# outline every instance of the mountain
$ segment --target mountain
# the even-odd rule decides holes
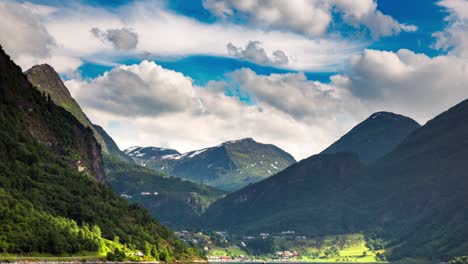
[[[97,127],[92,124],[79,105],[71,95],[69,91],[63,83],[57,72],[48,64],[43,64],[34,66],[25,72],[28,79],[38,90],[50,96],[54,103],[62,107],[74,115],[85,127],[89,127],[100,144],[104,153],[116,156],[125,160],[130,161],[127,156],[123,154],[114,142],[101,127]]]
[[[204,215],[204,221],[208,227],[235,232],[250,234],[265,232],[277,232],[293,230],[310,235],[318,236],[351,233],[350,226],[338,224],[342,222],[343,212],[335,209],[340,204],[346,203],[344,192],[352,183],[363,166],[356,154],[348,153],[339,153],[337,154],[328,154],[316,155],[294,164],[270,178],[248,186],[221,199],[213,204]],[[328,198],[335,195],[341,197],[337,201]]]
[[[121,151],[113,139],[101,126],[94,124],[92,125],[96,132],[100,135],[103,140],[104,144],[106,147],[110,156],[115,157],[123,161],[133,163],[133,160],[129,157],[123,152]]]
[[[172,232],[152,219],[147,211],[118,197],[104,184],[105,178],[100,146],[97,142],[90,127],[86,127],[69,112],[56,104],[47,96],[40,92],[31,85],[19,67],[0,48],[0,235],[0,251],[9,254],[26,254],[37,253],[58,255],[92,253],[104,256],[111,251],[117,252],[121,249],[129,253],[141,250],[150,258],[164,261],[200,259],[199,255],[195,249],[190,248],[175,238]]]
[[[362,161],[366,163],[370,163],[382,157],[394,149],[398,145],[413,131],[420,127],[418,123],[409,117],[387,112],[379,112],[373,114],[368,118],[356,126],[346,134],[322,152],[322,154],[331,154],[341,152],[352,152],[357,153]]]
[[[145,148],[144,150],[137,148],[133,148],[125,150],[126,153],[132,156],[135,161],[144,166],[177,177],[205,184],[223,190],[230,191],[239,189],[249,184],[257,182],[270,176],[282,170],[295,162],[294,158],[288,153],[273,145],[259,143],[250,138],[226,142],[217,146],[180,154],[173,150],[168,150],[175,153],[162,156],[159,154],[162,149],[154,148]],[[149,154],[141,151],[150,151]]]
[[[465,255],[468,250],[468,229],[466,225],[468,218],[468,162],[468,100],[443,113],[411,133],[392,151],[373,163],[361,164],[356,155],[343,153],[331,154],[320,154],[304,160],[265,180],[230,194],[214,203],[202,217],[206,227],[213,229],[225,229],[237,233],[271,232],[285,230],[292,230],[312,237],[326,235],[364,233],[369,244],[375,249],[384,248],[389,260],[396,260],[410,257],[437,260],[446,260],[456,256]]]
[[[116,193],[130,202],[138,204],[149,210],[152,216],[162,223],[172,228],[183,229],[190,229],[199,225],[198,221],[199,217],[208,207],[211,203],[225,195],[224,191],[218,190],[211,187],[173,177],[169,177],[159,172],[134,164],[127,163],[105,155],[106,180],[112,187]]]
[[[124,153],[139,163],[142,163],[147,160],[158,160],[162,158],[163,156],[172,155],[179,155],[182,154],[177,151],[178,150],[162,148],[154,147],[141,147],[135,146],[124,150]]]
[[[211,203],[222,196],[224,192],[205,186],[180,180],[176,178],[170,178],[160,173],[133,164],[133,159],[120,150],[114,140],[101,126],[91,123],[78,104],[73,98],[53,68],[46,64],[35,66],[25,72],[29,81],[33,83],[36,88],[50,96],[53,101],[74,115],[83,125],[92,129],[96,138],[103,147],[104,167],[106,174],[106,182],[120,195],[132,203],[136,203],[148,209],[152,216],[172,227],[176,228],[185,227],[201,214]],[[149,189],[159,192],[157,197],[141,196]],[[164,154],[177,154],[179,153],[168,150],[160,150]],[[152,149],[144,148],[140,152],[147,153]],[[134,149],[136,159],[138,149]],[[155,150],[150,154],[155,155]]]

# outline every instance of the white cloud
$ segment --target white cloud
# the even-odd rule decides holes
[[[376,109],[380,108],[411,116],[419,121],[424,122],[468,97],[468,90],[465,86],[468,82],[468,63],[465,59],[453,56],[441,56],[430,58],[423,54],[417,54],[411,51],[403,49],[395,53],[382,51],[366,50],[363,55],[354,58],[349,72],[345,75],[339,75],[332,77],[332,85],[347,89],[363,102],[369,109]]]
[[[127,50],[131,49],[135,49],[138,43],[138,37],[137,33],[132,30],[127,28],[115,29],[109,29],[105,31],[102,31],[98,28],[95,27],[91,29],[91,33],[96,37],[104,41],[108,41],[112,43],[116,48],[121,49]]]
[[[345,22],[356,27],[365,26],[374,38],[394,35],[399,33],[401,29],[400,25],[396,20],[389,16],[384,14],[377,9],[377,3],[372,0],[348,1],[350,0],[295,0],[291,1],[273,0],[260,1],[256,0],[203,0],[203,6],[217,16],[224,18],[235,16],[244,17],[253,23],[265,27],[270,27],[282,30],[291,30],[312,37],[320,36],[326,33],[329,26],[333,21],[334,15],[341,14]]]
[[[265,65],[275,65],[279,66],[288,64],[289,60],[288,56],[284,52],[280,50],[273,51],[271,56],[269,56],[259,41],[250,41],[245,48],[238,47],[231,43],[227,45],[228,54],[237,58],[254,62],[258,64]]]
[[[4,1],[0,3],[0,43],[5,50],[22,69],[26,70],[36,64],[48,63],[54,66],[56,70],[62,73],[69,73],[75,70],[82,64],[81,60],[73,56],[61,52],[54,37],[50,33],[40,18],[56,13],[57,9],[52,7],[32,4],[27,2],[23,3],[18,3],[11,1]]]
[[[45,57],[50,56],[50,50],[55,44],[53,37],[48,34],[47,30],[39,21],[34,13],[35,9],[30,6],[33,4],[19,4],[7,1],[0,2],[0,43],[9,54],[15,58],[25,55],[40,57]],[[38,6],[33,5],[36,9],[41,10]]]
[[[439,5],[447,9],[448,13],[446,20],[448,24],[444,31],[436,32],[432,35],[436,38],[436,43],[434,44],[434,48],[450,52],[449,54],[465,58],[468,58],[468,1],[464,0],[444,0],[437,3]]]
[[[118,58],[125,56],[135,56],[139,54],[150,53],[156,56],[184,56],[196,54],[219,56],[229,56],[226,47],[226,43],[247,43],[252,40],[262,41],[262,46],[267,52],[275,54],[268,56],[276,63],[282,63],[283,67],[296,70],[325,71],[341,70],[344,62],[349,60],[351,56],[359,53],[367,43],[359,41],[350,41],[335,37],[325,36],[311,39],[296,33],[276,30],[253,29],[248,25],[244,26],[226,23],[203,23],[197,20],[170,12],[161,4],[148,1],[132,3],[111,12],[103,8],[79,4],[72,2],[67,5],[56,7],[40,6],[34,8],[28,7],[29,12],[21,5],[30,5],[7,1],[3,6],[11,5],[15,8],[3,8],[4,13],[0,19],[0,29],[2,29],[3,45],[8,46],[10,54],[17,54],[16,59],[29,53],[32,58],[22,58],[22,61],[37,62],[57,61],[58,59],[45,58],[57,56],[67,57],[71,60],[89,61],[111,65]],[[123,32],[115,29],[132,29],[132,34],[124,34],[124,42],[120,41]],[[91,32],[93,28],[99,28],[99,39]],[[138,35],[138,41],[133,37]],[[108,40],[102,42],[102,37]],[[284,63],[287,57],[288,63]],[[23,65],[29,67],[33,65]]]
[[[71,92],[93,121],[103,125],[122,147],[134,145],[152,145],[170,147],[183,151],[214,145],[227,140],[245,137],[252,137],[261,142],[273,143],[289,151],[298,158],[303,158],[321,150],[357,121],[354,116],[363,117],[359,111],[358,103],[354,104],[348,100],[349,94],[344,91],[334,91],[334,87],[306,80],[302,74],[294,74],[261,76],[247,69],[240,70],[232,73],[230,82],[211,82],[205,87],[195,87],[190,79],[179,73],[165,69],[152,62],[145,61],[137,65],[117,67],[104,75],[93,80],[83,81],[72,80],[65,82]],[[245,91],[255,96],[256,105],[246,104],[237,97],[225,95],[225,89],[229,89],[232,85],[242,86]]]
[[[165,69],[152,62],[143,62],[137,65],[117,67],[103,76],[89,81],[70,81],[66,83],[74,96],[94,122],[104,125],[123,148],[133,145],[151,145],[169,147],[184,151],[214,145],[227,140],[251,136],[261,142],[273,143],[285,149],[300,159],[319,152],[373,112],[385,110],[407,115],[422,123],[468,97],[468,64],[466,60],[453,56],[441,56],[433,58],[407,50],[392,52],[366,50],[363,55],[357,56],[353,59],[347,74],[333,76],[329,84],[309,80],[302,74],[282,74],[260,75],[246,68],[230,73],[225,82],[211,82],[205,87],[196,87],[191,79],[179,73]],[[225,96],[225,90],[241,88],[240,93],[251,97],[255,104],[247,104],[235,96]]]
[[[414,32],[418,31],[418,26],[409,24],[405,24],[404,23],[400,24],[400,27],[402,31],[409,32]]]

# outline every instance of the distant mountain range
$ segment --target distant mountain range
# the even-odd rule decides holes
[[[292,230],[311,236],[354,233],[364,232],[368,237],[381,240],[385,247],[392,249],[387,254],[391,260],[413,257],[432,259],[444,259],[465,254],[468,250],[468,229],[466,225],[468,218],[468,150],[468,99],[435,118],[423,126],[409,132],[418,125],[404,117],[389,114],[384,118],[398,117],[397,130],[408,131],[409,135],[387,154],[389,141],[374,135],[373,131],[381,131],[382,122],[372,122],[381,115],[373,115],[329,149],[341,150],[358,154],[342,153],[316,155],[304,160],[265,180],[230,194],[214,203],[206,212],[203,220],[208,228],[244,233]],[[358,142],[366,142],[366,135],[378,142],[383,142],[385,147],[379,150],[369,146],[363,148]],[[373,162],[369,153],[384,157]],[[359,153],[363,156],[367,164],[360,162]],[[376,129],[371,128],[373,123],[377,124]],[[394,136],[381,132],[389,137]]]
[[[124,150],[126,154],[133,158],[135,162],[149,168],[177,177],[208,185],[223,190],[230,191],[239,189],[249,184],[257,182],[270,176],[282,170],[295,162],[295,159],[288,153],[273,145],[259,143],[251,138],[247,138],[239,140],[229,141],[217,146],[189,152],[182,154],[175,150],[152,147],[140,148],[142,147],[134,147]]]
[[[408,117],[388,112],[379,112],[373,114],[364,121],[356,126],[350,131],[322,152],[322,154],[332,154],[342,152],[351,152],[356,153],[363,162],[368,163],[375,161],[391,151],[398,145],[413,131],[420,127],[419,123]]]

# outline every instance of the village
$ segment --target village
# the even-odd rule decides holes
[[[177,237],[186,242],[202,249],[207,255],[208,260],[211,262],[251,262],[267,260],[270,261],[279,261],[281,262],[300,259],[300,255],[296,250],[290,249],[273,252],[275,253],[257,255],[252,253],[251,245],[250,241],[258,241],[276,239],[287,239],[295,241],[302,240],[306,240],[305,236],[298,235],[293,231],[284,231],[272,234],[264,232],[255,235],[241,236],[231,236],[227,231],[203,232],[202,231],[194,232],[182,230],[175,232]]]

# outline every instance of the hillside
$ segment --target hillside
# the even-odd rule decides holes
[[[442,260],[465,254],[468,250],[468,231],[466,224],[468,217],[468,206],[465,202],[468,198],[468,165],[466,161],[468,154],[468,101],[464,101],[411,133],[398,147],[378,161],[366,166],[359,163],[358,159],[350,154],[321,154],[302,161],[267,179],[231,194],[213,204],[203,216],[208,227],[236,232],[253,233],[283,230],[293,230],[313,237],[315,236],[365,232],[369,244],[376,248],[387,248],[387,256],[393,260],[409,257]]]
[[[379,112],[373,114],[368,118],[356,126],[342,137],[322,152],[324,154],[331,154],[341,152],[350,152],[357,153],[361,160],[366,163],[370,163],[382,157],[394,149],[413,131],[420,127],[418,123],[412,119],[401,115],[387,112]]]
[[[149,168],[162,172],[166,174],[204,184],[223,190],[230,191],[239,189],[249,184],[257,182],[270,176],[282,170],[295,162],[294,158],[288,153],[273,145],[259,143],[250,138],[239,140],[226,142],[217,146],[189,152],[183,154],[151,155],[141,153],[141,148],[132,148],[125,151],[128,155],[133,157],[136,162]]]
[[[34,66],[25,72],[28,79],[39,91],[44,92],[51,97],[54,103],[68,111],[86,127],[90,128],[93,132],[94,135],[101,146],[104,153],[116,156],[128,161],[130,160],[119,150],[117,146],[102,128],[98,127],[95,127],[84,113],[79,105],[71,95],[69,91],[63,83],[57,72],[48,64],[43,64]]]
[[[58,255],[85,252],[94,252],[103,256],[108,252],[118,248],[127,252],[141,250],[150,258],[166,260],[199,258],[198,252],[188,248],[173,236],[172,232],[152,220],[148,212],[119,198],[102,183],[105,179],[100,146],[95,139],[90,128],[84,126],[72,114],[54,104],[50,97],[36,90],[28,81],[26,77],[4,52],[0,49],[0,227],[0,251],[15,254],[44,253]]]
[[[123,161],[133,163],[133,160],[122,152],[117,145],[113,139],[101,126],[94,124],[93,123],[93,127],[102,138],[106,147],[108,151],[107,155],[108,154]]]
[[[316,236],[350,233],[355,231],[351,225],[341,224],[344,212],[333,210],[347,202],[343,193],[355,179],[356,175],[363,166],[355,154],[340,153],[338,154],[330,154],[316,155],[292,165],[274,176],[255,184],[250,185],[214,203],[204,215],[204,220],[208,227],[242,233],[278,232],[292,230]],[[335,195],[343,198],[336,201],[329,198]]]
[[[168,177],[160,173],[150,169],[145,168],[139,165],[123,162],[109,156],[105,156],[106,180],[112,187],[117,194],[125,198],[130,202],[139,204],[150,211],[151,215],[163,224],[167,225],[172,228],[182,229],[180,228],[190,229],[200,224],[197,222],[200,214],[204,212],[211,203],[225,195],[225,192],[203,185],[173,177]]]

